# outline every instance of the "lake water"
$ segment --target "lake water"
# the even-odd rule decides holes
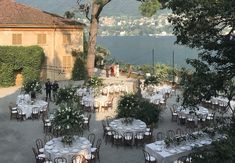
[[[138,65],[147,64],[153,64],[152,53],[153,55],[152,49],[154,49],[154,63],[162,63],[172,65],[172,55],[174,50],[175,58],[175,66],[180,67],[188,67],[185,61],[187,57],[188,58],[197,58],[198,51],[180,45],[174,44],[176,38],[173,36],[163,36],[155,38],[156,37],[142,36],[112,36],[108,37],[97,37],[97,44],[110,50],[111,54],[111,57],[119,61],[126,63],[134,64]]]

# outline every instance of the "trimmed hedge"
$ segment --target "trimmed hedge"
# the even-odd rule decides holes
[[[21,71],[23,78],[24,81],[29,80],[39,80],[40,76],[41,67],[44,60],[45,56],[44,52],[42,48],[38,46],[31,46],[27,47],[19,46],[0,46],[0,86],[3,87],[11,86],[15,85],[15,76],[17,71]]]

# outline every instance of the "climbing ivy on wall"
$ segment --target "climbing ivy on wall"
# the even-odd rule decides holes
[[[44,52],[42,48],[38,46],[31,46],[27,47],[19,46],[0,46],[0,86],[3,87],[11,86],[15,85],[15,78],[16,72],[17,72],[21,71],[23,78],[24,81],[29,80],[35,80],[33,79],[39,80],[40,76],[41,67],[44,61],[45,56]]]

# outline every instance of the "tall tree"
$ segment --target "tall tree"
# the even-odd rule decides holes
[[[86,16],[90,23],[88,47],[87,64],[88,75],[89,77],[93,76],[94,70],[95,53],[96,47],[96,41],[98,29],[99,19],[101,13],[103,9],[106,5],[112,1],[113,0],[91,0],[91,5],[88,3],[84,3],[89,1],[84,0],[86,2],[82,2],[83,0],[77,0],[77,3],[81,12],[82,10],[86,15]],[[160,3],[158,2],[165,2],[165,0],[138,0],[136,1],[141,1],[141,5],[140,9],[142,14],[146,16],[151,16],[156,13],[157,9],[161,8],[160,7]]]
[[[203,99],[209,100],[213,96],[219,96],[221,93],[229,99],[228,106],[230,106],[230,101],[235,95],[235,84],[234,82],[235,74],[235,1],[234,0],[172,0],[168,3],[168,7],[172,10],[173,14],[169,19],[173,25],[173,32],[177,39],[176,43],[190,47],[199,49],[198,59],[189,59],[186,61],[196,69],[190,73],[184,73],[182,80],[183,87],[184,105],[197,105]],[[233,112],[231,121],[225,122],[229,125],[225,128],[228,130],[226,139],[217,142],[213,142],[210,149],[200,151],[196,154],[196,158],[192,157],[192,162],[218,163],[221,162],[235,162],[235,122],[234,109]],[[224,117],[220,120],[226,120]],[[221,126],[217,124],[215,127]]]
[[[188,60],[187,62],[195,68],[195,72],[187,77],[188,84],[195,82],[194,87],[186,87],[184,88],[194,88],[194,95],[191,94],[192,99],[197,99],[197,104],[202,98],[208,99],[212,96],[217,96],[219,92],[223,91],[230,101],[235,94],[233,82],[231,83],[235,76],[235,57],[234,53],[235,49],[235,1],[223,0],[172,0],[168,3],[168,7],[172,10],[173,14],[169,19],[173,26],[173,32],[177,39],[176,43],[199,49],[198,59]],[[189,97],[186,92],[191,93],[193,92],[188,89],[185,92],[185,97]],[[231,87],[230,91],[228,91],[228,87]]]

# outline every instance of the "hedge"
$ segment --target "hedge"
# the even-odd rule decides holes
[[[45,56],[44,52],[42,48],[38,46],[31,46],[27,47],[19,46],[0,46],[0,86],[3,87],[11,86],[15,85],[15,76],[17,71],[21,71],[23,78],[24,81],[29,80],[34,80],[34,79],[38,80],[40,77],[40,73],[42,64],[44,61]]]

